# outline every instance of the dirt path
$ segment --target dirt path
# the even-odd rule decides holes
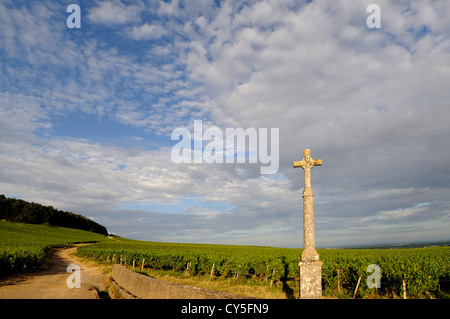
[[[84,264],[70,257],[69,254],[78,248],[76,247],[65,249],[55,249],[52,256],[53,264],[50,269],[41,272],[22,275],[17,275],[0,281],[0,299],[94,299],[98,298],[97,291],[104,290],[105,277],[101,272],[100,268]],[[81,288],[68,288],[67,283],[67,279],[71,274],[66,271],[69,264],[77,264],[80,268]]]

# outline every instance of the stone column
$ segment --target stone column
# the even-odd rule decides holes
[[[303,231],[304,247],[299,264],[300,270],[300,299],[317,299],[322,298],[321,271],[322,262],[319,261],[319,255],[315,248],[314,219],[314,197],[311,185],[311,178],[310,171],[312,167],[322,165],[322,160],[315,160],[310,157],[310,149],[305,149],[303,161],[294,162],[294,167],[302,167],[305,172],[305,185],[303,193]]]

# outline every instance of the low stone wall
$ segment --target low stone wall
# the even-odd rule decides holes
[[[131,271],[120,265],[116,264],[113,267],[112,277],[116,284],[117,284],[129,294],[137,298],[144,299],[254,299],[249,297],[214,291],[205,289],[167,282],[153,278]]]

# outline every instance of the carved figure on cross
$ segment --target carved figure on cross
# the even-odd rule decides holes
[[[305,149],[304,152],[304,158],[300,161],[295,161],[293,162],[293,166],[294,168],[298,167],[302,167],[304,169],[305,173],[305,191],[307,188],[311,189],[311,175],[310,171],[312,167],[317,166],[321,166],[322,164],[322,160],[320,159],[315,160],[311,158],[310,153],[310,149]]]

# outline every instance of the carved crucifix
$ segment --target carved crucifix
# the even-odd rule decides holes
[[[303,207],[304,249],[301,256],[301,260],[299,264],[300,268],[300,298],[321,298],[322,294],[321,281],[321,267],[322,263],[319,260],[319,255],[315,248],[314,220],[313,193],[311,186],[311,168],[322,165],[322,160],[311,158],[309,149],[304,149],[304,158],[300,161],[293,161],[293,168],[302,167],[304,170],[304,177],[305,183],[303,193]]]
[[[310,171],[312,167],[317,166],[321,166],[322,164],[322,160],[320,159],[315,160],[311,158],[310,153],[310,149],[305,149],[304,152],[304,158],[300,161],[295,161],[293,162],[293,166],[294,168],[298,167],[302,167],[304,169],[305,173],[305,190],[309,189],[312,193],[311,186],[311,176]]]

